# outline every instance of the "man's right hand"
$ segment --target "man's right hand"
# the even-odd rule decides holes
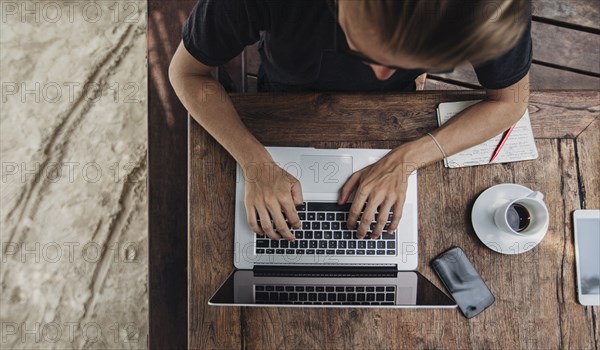
[[[300,222],[295,207],[303,202],[301,187],[299,181],[276,164],[262,144],[249,132],[237,113],[227,92],[211,75],[213,68],[202,63],[189,53],[181,41],[169,66],[169,78],[177,95],[192,117],[212,136],[222,145],[243,168],[245,180],[245,206],[248,214],[247,219],[252,229],[259,234],[266,234],[273,239],[285,238],[289,240],[295,239],[288,226],[288,222],[294,227],[300,227]],[[257,213],[260,219],[260,226],[256,217]]]
[[[245,186],[245,206],[247,214],[247,220],[252,230],[261,235],[265,234],[272,239],[278,240],[282,237],[288,240],[296,240],[289,227],[288,223],[295,228],[300,228],[300,221],[295,207],[303,203],[302,191],[300,181],[272,161],[260,163],[250,163],[243,166]],[[257,214],[260,221],[257,221]]]

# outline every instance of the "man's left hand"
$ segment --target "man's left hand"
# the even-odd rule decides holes
[[[377,238],[386,226],[389,212],[393,213],[391,222],[387,229],[388,234],[393,232],[399,224],[404,204],[408,178],[412,171],[416,169],[416,164],[405,161],[401,150],[397,149],[392,151],[375,163],[355,172],[347,181],[343,187],[338,201],[340,205],[346,203],[352,193],[356,192],[348,217],[347,224],[348,228],[355,229],[358,223],[357,237],[364,238],[374,220],[376,212],[378,212],[376,224],[370,235],[372,239]],[[360,215],[360,223],[358,221]]]

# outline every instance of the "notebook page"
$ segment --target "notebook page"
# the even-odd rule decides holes
[[[533,135],[528,111],[526,110],[523,116],[516,124],[508,139],[495,159],[492,163],[502,163],[527,160],[537,159],[538,154]],[[504,133],[504,132],[491,139],[480,144],[465,150],[449,157],[444,160],[445,166],[449,168],[455,168],[487,164],[499,143]],[[480,101],[476,100],[474,101],[463,101],[447,103],[441,103],[438,107],[437,112],[439,125],[441,126],[451,118],[463,110]]]

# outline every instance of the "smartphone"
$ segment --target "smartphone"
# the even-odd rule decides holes
[[[465,317],[471,318],[482,312],[494,303],[495,299],[491,292],[461,248],[457,247],[453,247],[432,260],[431,266],[442,281],[446,288],[455,300],[459,308]]]
[[[600,305],[600,210],[576,210],[573,215],[575,238],[575,250],[577,273],[578,299],[581,305]]]

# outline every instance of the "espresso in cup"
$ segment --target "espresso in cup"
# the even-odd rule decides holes
[[[543,201],[543,194],[539,192],[533,192],[527,196],[513,200],[499,207],[495,213],[494,220],[497,226],[504,231],[518,235],[524,235],[535,234],[547,226],[549,219],[548,211]]]
[[[524,206],[518,203],[512,203],[508,208],[506,212],[506,220],[511,229],[516,232],[521,232],[527,229],[531,222],[531,215],[528,209]]]

